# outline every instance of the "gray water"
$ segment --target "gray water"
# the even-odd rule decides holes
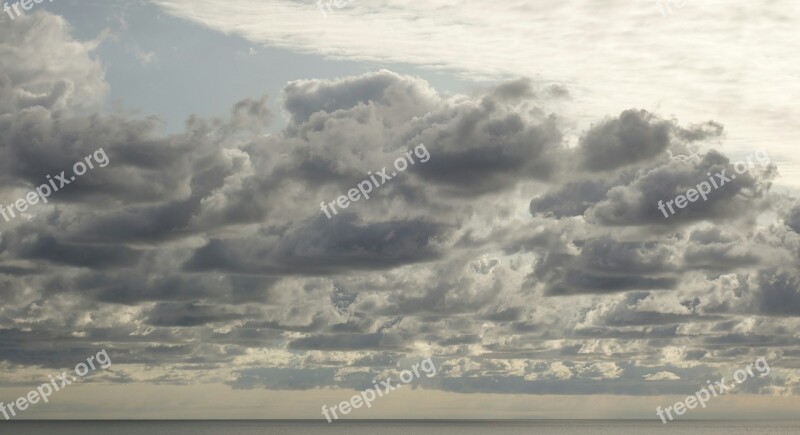
[[[785,422],[765,421],[736,421],[730,422],[708,421],[679,421],[663,424],[659,421],[613,420],[557,420],[511,421],[337,421],[333,423],[304,421],[90,421],[51,421],[47,422],[13,421],[0,423],[0,435],[221,435],[281,435],[285,434],[312,435],[483,435],[490,433],[494,435],[573,434],[617,435],[622,434],[650,434],[723,435],[750,434],[769,435],[800,434],[800,421]]]

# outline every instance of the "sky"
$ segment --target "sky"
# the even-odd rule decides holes
[[[100,418],[323,418],[320,411],[430,358],[437,370],[346,418],[658,418],[655,412],[761,359],[768,367],[684,418],[796,418],[800,388],[800,152],[796,150],[800,65],[796,60],[800,4],[790,1],[475,1],[340,1],[328,10],[312,1],[228,0],[56,0],[0,15],[0,319],[0,401],[9,403],[104,349],[112,364],[95,368],[45,402],[19,412],[17,419]]]

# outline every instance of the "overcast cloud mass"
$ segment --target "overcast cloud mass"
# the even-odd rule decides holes
[[[166,418],[197,414],[183,409],[211,405],[192,396],[203,387],[219,393],[233,407],[262,391],[292,407],[251,409],[244,416],[317,418],[325,397],[349,396],[429,355],[440,370],[365,419],[384,416],[465,417],[450,406],[492,397],[493,408],[476,408],[479,418],[591,416],[592,401],[619,395],[602,416],[650,418],[658,397],[683,396],[763,356],[772,373],[741,385],[741,402],[724,401],[712,412],[736,414],[765,399],[773,405],[765,416],[792,416],[800,393],[800,167],[796,148],[797,86],[796,40],[797,6],[785,0],[760,5],[757,12],[746,4],[686,6],[663,18],[654,2],[584,6],[563,2],[537,10],[528,3],[355,2],[324,17],[312,2],[185,0],[116,3],[91,13],[92,5],[62,0],[0,23],[0,204],[6,207],[102,146],[110,164],[93,169],[12,220],[0,219],[0,390],[8,399],[105,347],[114,364],[32,417],[104,416],[104,401],[128,410],[119,416]],[[171,124],[120,97],[115,88],[161,93],[166,110],[178,112],[181,81],[212,67],[215,51],[195,60],[178,34],[163,38],[158,49],[134,42],[144,19],[159,29],[173,20],[212,40],[249,47],[237,57],[303,55],[302,59],[253,72],[265,81],[245,93],[226,90],[224,65],[218,80],[191,87],[191,94],[209,96],[210,113],[180,112],[184,124]],[[329,219],[319,208],[342,194],[423,143],[431,155]],[[723,171],[738,176],[667,218],[657,207]],[[626,40],[619,35],[644,23],[663,29],[707,23],[708,40],[686,42],[681,35]],[[142,403],[157,388],[188,402],[155,409]],[[108,52],[117,52],[143,81],[121,81]],[[787,66],[745,62],[743,51],[763,48]],[[525,397],[563,397],[564,408],[529,408]],[[758,152],[768,155],[742,174],[733,165]],[[102,13],[101,25],[90,27],[74,15]],[[583,43],[604,28],[594,52]],[[242,416],[219,408],[217,417]],[[747,33],[757,23],[766,33]],[[392,38],[370,36],[387,29]]]

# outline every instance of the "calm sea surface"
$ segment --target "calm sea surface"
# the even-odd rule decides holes
[[[747,422],[743,421],[727,422],[671,422],[665,425],[658,421],[586,420],[541,420],[535,421],[339,421],[329,424],[325,422],[252,421],[124,421],[120,422],[102,421],[83,422],[77,421],[62,421],[40,422],[14,421],[0,423],[0,434],[5,435],[200,435],[275,435],[291,434],[348,435],[354,434],[387,435],[469,435],[590,434],[602,435],[635,434],[752,434],[769,435],[800,434],[800,421],[786,422]]]

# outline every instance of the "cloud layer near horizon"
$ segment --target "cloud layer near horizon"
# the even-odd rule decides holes
[[[771,376],[745,383],[745,391],[769,394],[798,394],[800,345],[796,334],[800,312],[800,207],[796,199],[770,193],[776,167],[760,165],[666,220],[656,206],[724,169],[734,174],[731,159],[715,148],[725,127],[708,118],[679,122],[635,107],[597,120],[570,147],[564,133],[573,120],[558,111],[570,90],[519,79],[469,95],[443,96],[421,79],[384,70],[332,80],[299,80],[288,83],[279,97],[288,122],[277,134],[265,133],[277,117],[267,109],[267,97],[255,94],[233,106],[227,119],[190,118],[182,134],[159,135],[155,119],[92,113],[107,89],[100,64],[90,56],[94,45],[74,40],[62,19],[39,12],[0,28],[0,52],[14,52],[15,42],[36,35],[38,56],[19,63],[15,56],[0,56],[0,161],[3,165],[1,204],[9,204],[53,174],[103,146],[111,165],[91,172],[21,218],[0,225],[0,360],[6,366],[0,382],[13,385],[31,367],[69,367],[104,346],[112,357],[116,370],[96,377],[109,382],[197,383],[223,382],[235,388],[308,389],[336,386],[361,390],[421,356],[433,355],[441,372],[420,386],[454,392],[648,395],[692,392],[707,380],[764,356],[773,368]],[[367,201],[358,201],[330,220],[319,210],[319,202],[332,200],[422,142],[432,157],[389,181]],[[700,151],[699,159],[671,159]]]

